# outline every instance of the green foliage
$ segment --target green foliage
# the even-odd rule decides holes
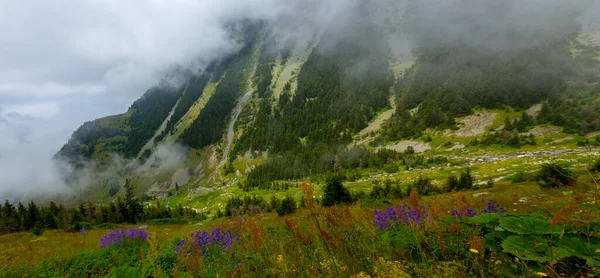
[[[523,182],[532,181],[536,179],[536,174],[532,173],[528,173],[520,171],[517,171],[516,173],[509,177],[507,178],[513,183],[518,183]]]
[[[384,186],[377,184],[373,185],[373,187],[369,195],[370,198],[375,199],[399,199],[403,198],[406,194],[402,191],[400,184],[393,186],[391,181],[388,180],[384,182]]]
[[[594,163],[591,165],[590,166],[590,171],[596,172],[600,172],[600,159],[598,160]]]
[[[413,187],[417,192],[420,195],[426,196],[426,195],[432,194],[434,189],[430,179],[427,177],[424,178],[420,176],[415,180]]]
[[[540,181],[540,185],[544,187],[557,187],[568,186],[572,185],[575,181],[572,177],[571,171],[561,165],[554,163],[543,163],[541,167],[536,176],[538,181]]]
[[[474,178],[472,177],[470,168],[467,167],[465,171],[461,172],[458,180],[457,189],[459,190],[466,189],[470,189],[473,187],[474,183]]]
[[[189,79],[187,85],[184,90],[183,94],[180,99],[171,117],[167,123],[166,128],[154,139],[155,143],[160,142],[167,134],[172,133],[176,123],[186,114],[193,105],[202,95],[206,86],[211,78],[211,74],[202,74],[199,76],[194,76]]]
[[[236,104],[237,99],[246,87],[246,79],[247,75],[245,71],[249,60],[259,27],[251,24],[243,27],[246,31],[245,35],[244,47],[238,52],[229,65],[225,74],[215,89],[214,93],[193,123],[185,130],[181,137],[184,144],[191,147],[199,149],[217,142],[221,140],[226,127],[227,120]]]
[[[151,220],[146,222],[147,225],[170,225],[183,224],[187,224],[188,222],[188,220],[180,218],[161,218],[159,219],[153,219]]]
[[[352,199],[348,190],[348,189],[343,186],[341,177],[335,174],[328,177],[325,184],[324,193],[322,203],[322,205],[327,207],[332,206],[338,204],[348,203],[352,202]]]
[[[142,97],[133,103],[129,110],[133,112],[128,124],[131,129],[127,136],[127,140],[124,146],[123,155],[128,158],[137,156],[143,146],[149,141],[166,118],[179,97],[181,89],[166,85],[161,85],[148,90]]]
[[[254,215],[266,210],[267,204],[263,197],[259,197],[253,196],[251,197],[247,196],[242,197],[232,197],[228,199],[225,208],[225,216],[231,217],[231,216]],[[271,208],[277,208],[278,204]]]
[[[542,218],[531,216],[507,216],[502,218],[498,221],[502,228],[510,232],[522,235],[526,235],[539,234],[539,235],[550,234],[560,235],[563,231],[561,227],[557,226],[552,226],[548,220]]]
[[[291,196],[287,196],[289,197],[284,198],[276,209],[277,215],[282,216],[288,214],[294,213],[297,207],[296,201]]]
[[[290,92],[290,86],[286,86],[280,97],[276,107],[272,106],[271,96],[267,93],[261,101],[254,121],[243,135],[239,139],[234,149],[234,153],[242,153],[248,150],[270,151],[270,153],[295,155],[303,153],[302,157],[319,157],[315,154],[327,152],[334,146],[350,142],[353,134],[364,128],[373,117],[375,112],[387,106],[389,88],[393,82],[390,76],[388,61],[389,50],[381,33],[369,19],[368,12],[363,6],[349,12],[358,19],[341,27],[345,30],[327,30],[302,67],[298,75],[296,92]]]

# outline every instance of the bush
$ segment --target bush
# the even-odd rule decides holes
[[[575,181],[572,177],[571,178],[572,174],[570,170],[560,165],[553,163],[544,163],[541,167],[537,174],[537,180],[540,181],[540,185],[544,187],[555,187],[568,186],[574,183]]]
[[[527,173],[519,171],[519,172],[516,173],[508,178],[512,183],[516,183],[530,181],[535,180],[535,175],[531,173]]]
[[[187,220],[180,218],[162,218],[158,219],[153,219],[147,222],[146,223],[146,224],[151,225],[170,225],[183,224],[187,224],[188,222]]]
[[[418,178],[415,182],[414,187],[418,194],[421,195],[429,195],[433,190],[433,186],[430,179],[426,177],[425,178],[419,177]]]
[[[112,223],[104,223],[97,225],[96,228],[101,229],[113,229],[117,228],[117,225]]]
[[[276,209],[277,212],[279,216],[282,216],[288,214],[294,213],[296,209],[296,203],[294,199],[290,196],[284,198]]]
[[[383,170],[388,173],[395,173],[399,171],[399,167],[395,164],[389,164],[385,166]]]
[[[600,172],[600,159],[598,160],[592,165],[591,164],[590,171],[593,172]]]

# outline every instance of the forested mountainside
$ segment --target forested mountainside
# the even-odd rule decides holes
[[[231,35],[238,41],[238,50],[211,62],[197,72],[186,74],[183,84],[171,85],[166,82],[149,90],[124,113],[85,123],[56,155],[81,169],[90,165],[101,168],[112,163],[115,154],[129,161],[127,170],[118,175],[139,175],[139,193],[172,188],[177,180],[192,187],[235,183],[245,190],[269,188],[279,180],[297,179],[331,172],[341,168],[353,169],[402,161],[403,157],[376,151],[401,139],[426,145],[447,130],[458,130],[461,124],[458,119],[480,111],[515,111],[519,116],[499,120],[505,124],[494,130],[485,129],[472,137],[473,144],[495,144],[515,146],[534,143],[535,139],[522,136],[540,124],[558,126],[568,133],[585,134],[600,129],[598,47],[583,33],[575,11],[571,13],[544,13],[531,8],[532,25],[527,28],[494,25],[505,17],[515,16],[514,11],[501,9],[487,3],[452,2],[451,6],[440,5],[439,10],[450,9],[462,11],[466,4],[490,18],[473,23],[472,14],[452,13],[433,15],[414,1],[407,1],[402,9],[382,9],[373,3],[360,1],[329,22],[315,27],[309,22],[254,22],[245,20],[231,25]],[[157,168],[165,158],[156,153],[160,146],[182,145],[185,150],[184,161],[160,174],[162,178],[154,180],[143,166],[150,157],[150,168]],[[241,96],[250,91],[250,100],[240,107],[239,119],[232,116]],[[234,126],[232,137],[227,136],[229,124]],[[531,107],[538,107],[534,113],[524,113]]]
[[[586,91],[596,94],[600,91],[598,72],[590,74],[589,69],[597,69],[598,64],[594,57],[597,50],[587,49],[575,58],[571,55],[581,28],[574,17],[566,16],[561,12],[528,10],[528,17],[535,18],[541,13],[550,13],[547,24],[553,25],[524,28],[510,28],[493,24],[511,16],[512,10],[483,1],[478,3],[469,3],[471,9],[480,10],[491,18],[476,21],[477,14],[455,13],[442,14],[440,19],[435,20],[415,7],[406,11],[411,17],[406,31],[415,43],[413,50],[417,61],[397,84],[396,95],[398,102],[394,119],[388,126],[387,136],[391,139],[418,137],[427,128],[438,126],[454,126],[456,117],[471,114],[474,108],[501,108],[507,106],[517,109],[526,109],[536,103],[544,102],[544,112],[539,118],[539,122],[548,122],[565,127],[573,132],[579,132],[580,125],[584,123],[588,127],[584,132],[597,129],[593,123],[600,115],[597,101],[578,103],[572,101],[572,93]],[[453,35],[452,25],[447,24],[447,20],[465,29],[463,33]],[[408,111],[417,107],[418,111],[412,115]],[[547,113],[554,109],[561,113]],[[450,9],[468,8],[459,6]],[[574,111],[588,111],[581,114]],[[519,25],[518,21],[509,24]]]
[[[111,116],[86,123],[75,132],[67,144],[58,152],[56,156],[69,158],[71,162],[78,162],[80,158],[85,159],[92,159],[101,161],[114,153],[121,155],[127,158],[134,158],[162,123],[181,94],[181,90],[166,84],[150,88],[140,99],[133,103],[126,113],[119,115]]]

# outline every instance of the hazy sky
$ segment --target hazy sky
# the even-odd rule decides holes
[[[208,61],[234,51],[239,47],[223,28],[223,24],[245,19],[261,19],[269,21],[299,16],[300,22],[330,18],[329,13],[356,0],[93,0],[48,1],[35,0],[0,0],[0,199],[26,197],[27,191],[53,193],[63,186],[50,159],[67,141],[75,130],[85,122],[101,117],[125,112],[134,101],[175,67],[196,69]]]
[[[125,112],[129,105],[175,66],[195,67],[202,62],[234,50],[237,46],[222,28],[222,24],[242,18],[271,19],[278,15],[285,2],[276,0],[99,0],[56,1],[26,0],[0,0],[0,199],[6,198],[9,190],[18,191],[20,187],[52,187],[56,181],[48,159],[68,140],[74,130],[86,121],[113,114]]]

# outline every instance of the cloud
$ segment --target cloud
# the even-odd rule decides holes
[[[124,112],[133,101],[175,69],[198,69],[212,60],[236,51],[240,46],[224,26],[245,19],[273,21],[290,11],[292,1],[282,0],[94,0],[68,1],[0,0],[0,100],[0,199],[9,196],[26,196],[30,192],[48,193],[65,189],[64,184],[57,177],[57,167],[49,159],[68,139],[73,131],[83,123],[100,117]]]
[[[51,101],[44,101],[42,102],[33,102],[21,104],[11,105],[4,106],[3,108],[8,115],[12,114],[14,115],[27,116],[41,118],[46,118],[54,116],[59,113],[60,109],[58,103]]]

